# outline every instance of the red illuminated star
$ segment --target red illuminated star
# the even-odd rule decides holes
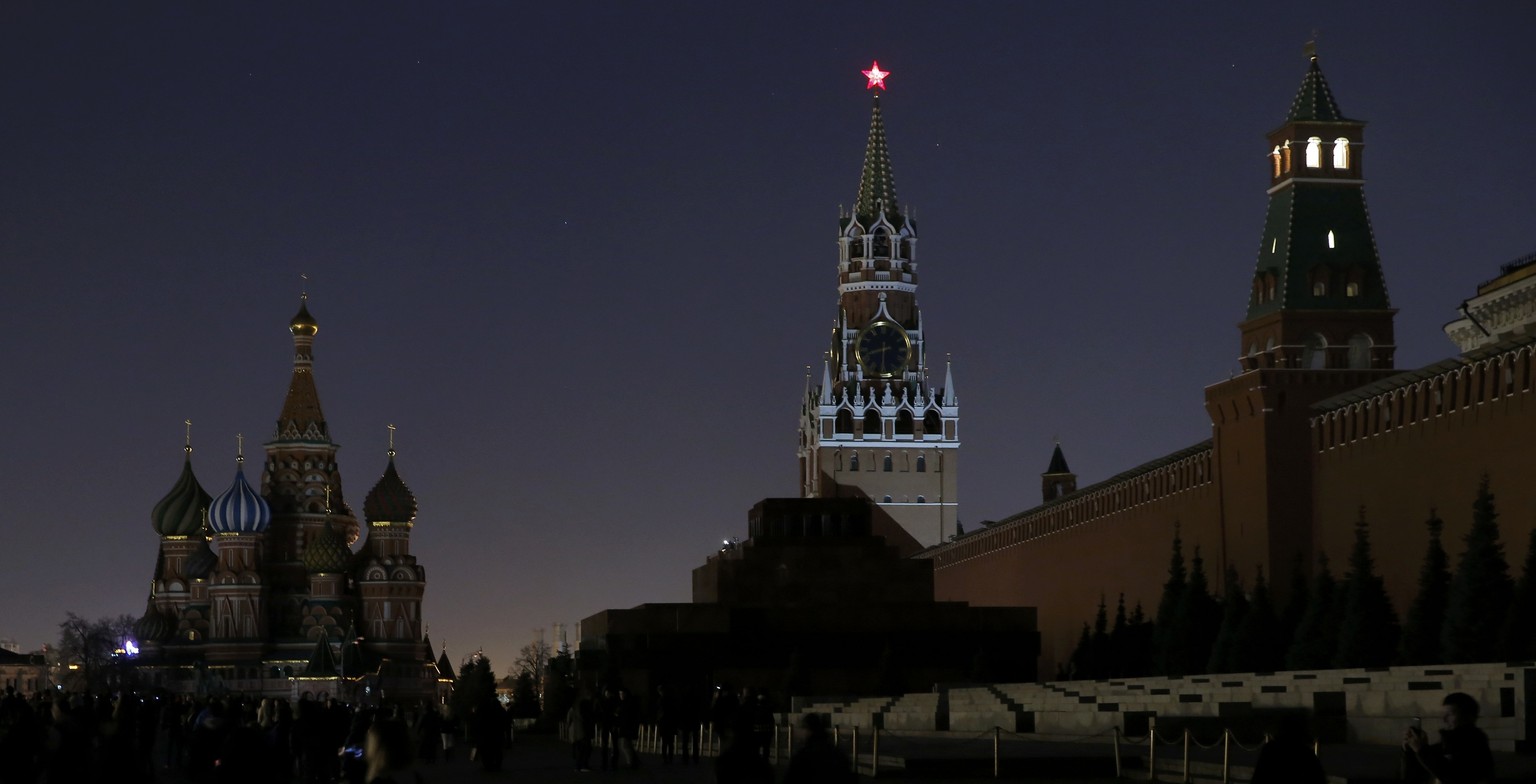
[[[872,89],[877,87],[882,90],[886,89],[884,82],[885,78],[890,75],[890,72],[879,70],[878,61],[874,61],[870,70],[861,71],[868,79],[867,89]]]

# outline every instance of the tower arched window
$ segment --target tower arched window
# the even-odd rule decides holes
[[[1276,178],[1280,177],[1282,173],[1282,161],[1281,150],[1279,146],[1275,146],[1270,156],[1272,160],[1272,176]]]
[[[916,498],[916,502],[921,504],[926,502],[925,496],[919,494]]]
[[[838,410],[834,425],[834,434],[852,434],[854,430],[852,414],[847,408]]]
[[[1342,170],[1348,169],[1350,164],[1349,155],[1349,142],[1347,138],[1340,137],[1335,140],[1333,150],[1333,168]]]
[[[1337,246],[1335,233],[1331,230],[1329,230],[1326,235],[1327,247],[1334,250]]]
[[[1292,168],[1292,152],[1289,141],[1281,147],[1283,171],[1289,173]]]
[[[871,408],[866,413],[864,419],[864,437],[869,438],[879,438],[883,436],[880,415],[877,410]]]
[[[891,454],[887,454],[883,456],[882,470],[885,472],[893,472],[893,460]]]
[[[895,435],[912,435],[914,431],[914,422],[912,414],[910,410],[902,409],[897,416],[895,426]]]
[[[1305,339],[1302,350],[1302,366],[1309,369],[1321,369],[1326,367],[1327,343],[1326,339],[1320,334],[1314,334]]]
[[[1364,274],[1362,269],[1357,266],[1349,269],[1346,274],[1346,280],[1344,293],[1346,297],[1352,298],[1359,297],[1361,293]]]
[[[916,463],[915,472],[926,472],[926,455],[919,454],[916,459]]]
[[[1371,365],[1371,350],[1373,342],[1369,336],[1363,333],[1358,333],[1350,338],[1348,350],[1348,366],[1352,369],[1368,369]]]
[[[892,495],[885,495],[883,498],[883,503],[892,503]]]
[[[891,241],[888,233],[882,229],[877,229],[873,238],[873,255],[878,258],[889,258]]]
[[[929,410],[924,414],[923,424],[925,435],[942,435],[942,423],[939,414],[933,410]]]
[[[1306,153],[1306,166],[1309,168],[1321,168],[1322,164],[1321,154],[1321,149],[1322,141],[1320,137],[1310,137],[1307,142]]]
[[[859,465],[859,455],[857,451],[855,451],[850,454],[849,465],[849,470],[856,472],[860,470]]]
[[[1323,297],[1329,294],[1331,278],[1329,269],[1321,264],[1313,267],[1309,274],[1312,295],[1316,297]]]

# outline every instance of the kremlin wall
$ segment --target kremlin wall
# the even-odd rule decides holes
[[[1187,557],[1198,546],[1213,584],[1232,566],[1249,587],[1260,568],[1282,603],[1297,564],[1310,569],[1324,553],[1340,574],[1363,509],[1378,570],[1401,617],[1412,600],[1429,536],[1425,523],[1434,513],[1446,523],[1442,539],[1454,564],[1470,526],[1479,479],[1488,474],[1498,507],[1504,553],[1516,577],[1536,518],[1536,453],[1531,446],[1536,430],[1536,307],[1536,255],[1514,261],[1473,291],[1469,281],[1459,317],[1445,328],[1462,353],[1426,367],[1406,370],[1393,366],[1392,309],[1385,293],[1390,264],[1378,259],[1363,196],[1363,123],[1342,115],[1315,57],[1284,123],[1269,135],[1270,202],[1238,349],[1243,372],[1190,394],[1190,406],[1203,403],[1211,419],[1211,438],[1079,489],[1060,446],[1042,477],[1042,503],[923,551],[915,557],[933,561],[936,599],[994,606],[1035,606],[1042,639],[1038,671],[1048,679],[1067,659],[1103,596],[1112,607],[1118,594],[1152,612],[1159,602],[1176,527]]]

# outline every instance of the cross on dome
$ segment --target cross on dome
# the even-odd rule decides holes
[[[873,89],[877,87],[882,90],[887,89],[884,80],[890,73],[880,69],[878,65],[878,61],[873,61],[871,69],[862,71],[863,75],[867,76],[868,82],[866,89]]]

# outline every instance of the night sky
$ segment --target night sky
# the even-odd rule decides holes
[[[386,424],[397,425],[398,468],[421,502],[412,545],[428,572],[425,618],[454,661],[482,645],[501,671],[538,627],[649,601],[687,601],[691,572],[728,536],[745,536],[745,513],[759,498],[797,493],[795,443],[805,364],[819,363],[835,313],[837,209],[855,197],[870,107],[861,71],[875,58],[892,74],[883,102],[899,199],[920,218],[923,325],[935,357],[953,353],[963,436],[960,519],[967,528],[1033,506],[1055,435],[1085,484],[1208,437],[1201,388],[1231,374],[1266,202],[1267,132],[1281,123],[1306,69],[1302,45],[1318,28],[1320,60],[1344,114],[1367,120],[1367,195],[1397,321],[1401,368],[1455,353],[1439,328],[1500,264],[1536,250],[1532,4],[1430,4],[1427,12],[1339,4],[989,3],[432,3],[11,3],[0,6],[0,413],[0,635],[31,649],[53,640],[66,610],[90,616],[142,612],[158,544],[148,514],[179,474],[184,419],[192,418],[195,470],[211,494],[232,480],[237,431],[256,444],[269,438],[288,383],[293,348],[286,327],[305,286],[317,321],[316,377],[354,510],[385,467]]]

